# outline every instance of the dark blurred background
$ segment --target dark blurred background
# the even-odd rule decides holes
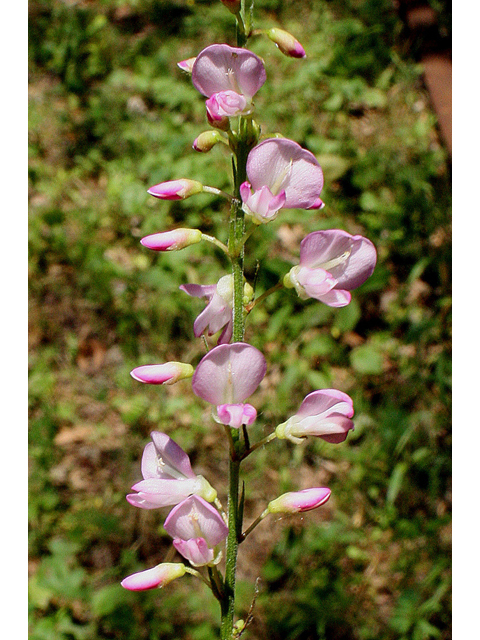
[[[240,548],[239,615],[247,615],[258,576],[260,590],[248,636],[254,640],[448,640],[451,636],[451,138],[448,126],[448,68],[451,52],[451,5],[439,0],[418,3],[383,0],[257,0],[255,27],[282,27],[292,32],[308,51],[306,60],[287,59],[268,39],[252,38],[248,47],[264,59],[268,80],[255,99],[263,133],[280,132],[315,153],[326,173],[323,211],[285,211],[255,235],[255,250],[247,259],[247,275],[260,293],[278,281],[297,259],[300,239],[315,229],[339,228],[371,238],[380,256],[374,275],[355,293],[351,305],[337,311],[312,300],[303,302],[290,291],[277,292],[250,315],[246,339],[266,353],[269,371],[256,397],[261,414],[251,433],[258,440],[294,412],[305,395],[316,388],[336,387],[352,395],[356,409],[355,432],[340,446],[309,440],[303,447],[275,441],[246,462],[246,524],[282,491],[329,485],[333,498],[318,511],[263,523]],[[159,202],[145,192],[160,181],[186,176],[231,191],[228,150],[216,148],[204,156],[191,150],[193,139],[206,128],[203,99],[176,65],[215,41],[235,44],[234,19],[218,0],[29,0],[29,125],[30,243],[29,247],[30,445],[30,636],[32,640],[82,640],[116,638],[124,640],[206,640],[217,636],[219,606],[204,586],[188,576],[160,591],[131,594],[118,584],[123,577],[174,556],[162,525],[166,513],[129,507],[124,496],[140,477],[140,456],[153,428],[167,432],[190,454],[194,467],[222,492],[226,476],[224,434],[186,381],[168,388],[149,388],[132,380],[128,371],[141,364],[176,360],[197,363],[205,348],[192,336],[192,322],[204,305],[177,290],[182,282],[215,283],[228,266],[212,248],[198,245],[177,253],[157,255],[138,244],[141,236],[178,226],[198,227],[225,240],[227,211],[221,199],[206,194],[184,202]]]

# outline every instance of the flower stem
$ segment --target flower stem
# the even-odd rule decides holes
[[[257,298],[247,305],[246,304],[245,311],[248,313],[258,304],[268,297],[270,295],[284,286],[283,281],[279,281],[278,283],[270,288]]]
[[[240,542],[242,542],[256,527],[269,513],[268,509],[267,509],[259,515],[252,523],[247,529],[245,532],[241,534],[240,538]]]

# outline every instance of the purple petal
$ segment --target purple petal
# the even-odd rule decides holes
[[[199,537],[187,540],[183,540],[178,538],[173,540],[173,544],[179,553],[188,560],[194,566],[203,566],[212,562],[214,558],[214,554],[213,550],[209,548],[204,538]]]
[[[214,405],[243,403],[257,388],[266,373],[266,362],[262,353],[254,347],[245,343],[234,343],[230,345],[220,345],[211,350],[199,363],[192,380],[192,387],[195,394]]]
[[[320,295],[317,299],[331,307],[338,308],[343,307],[349,304],[351,300],[351,295],[349,291],[342,290],[336,289],[332,289],[331,291],[324,294]]]
[[[322,414],[330,410],[344,415],[349,418],[353,417],[354,412],[352,399],[344,392],[334,389],[321,389],[313,392],[307,395],[303,401],[296,415],[300,417]]]
[[[225,404],[217,406],[217,417],[222,424],[237,428],[243,425],[251,425],[255,420],[257,416],[257,411],[251,404]]]
[[[131,488],[139,494],[130,494],[127,497],[128,502],[134,506],[147,509],[158,508],[166,506],[176,505],[195,492],[199,489],[200,484],[197,478],[189,479],[178,479],[180,480],[151,478],[137,483]]]
[[[151,435],[156,451],[157,456],[160,466],[159,472],[161,477],[172,476],[175,470],[182,476],[188,478],[192,478],[196,477],[191,467],[190,459],[186,453],[177,443],[164,433],[156,431],[152,431]],[[174,477],[179,477],[176,473]],[[162,473],[162,467],[164,470]]]
[[[376,263],[376,250],[371,241],[359,235],[353,236],[342,230],[335,230],[316,231],[308,235],[302,240],[300,250],[300,265],[312,268],[322,268],[330,272],[337,281],[337,288],[349,290],[359,287],[372,273]]]
[[[180,289],[189,295],[193,297],[205,297],[211,299],[216,291],[217,284],[211,285],[186,284],[184,285],[180,285]]]
[[[266,81],[266,74],[262,60],[255,54],[245,49],[231,47],[225,44],[213,44],[203,50],[196,58],[192,71],[192,83],[199,92],[208,97],[215,93],[223,91],[232,91],[244,95],[250,100]]]
[[[183,540],[199,537],[199,533],[204,538],[208,546],[212,548],[225,539],[228,534],[228,529],[217,510],[203,499],[197,496],[192,495],[172,509],[165,521],[164,528],[173,538],[179,538]]]
[[[247,162],[247,173],[248,179],[255,191],[267,186],[275,196],[284,188],[286,198],[283,208],[308,208],[316,204],[323,186],[323,173],[319,164],[314,155],[293,141],[286,139],[273,138],[263,141],[250,152]]]

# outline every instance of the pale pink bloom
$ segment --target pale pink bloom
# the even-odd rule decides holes
[[[192,495],[172,509],[165,522],[164,528],[172,536],[175,548],[195,566],[201,566],[218,562],[220,557],[215,548],[228,536],[228,528],[217,510],[200,497]]]
[[[312,153],[304,149],[294,141],[281,138],[272,138],[263,141],[250,151],[247,161],[247,174],[248,182],[244,182],[240,188],[241,197],[244,204],[243,208],[246,214],[253,217],[254,222],[260,223],[272,220],[276,217],[280,209],[303,208],[303,209],[320,208],[323,204],[319,197],[321,191],[323,187],[323,172],[318,162]]]
[[[289,32],[276,28],[272,28],[265,31],[268,37],[275,43],[282,53],[288,56],[296,58],[304,58],[306,55],[305,51],[301,44]]]
[[[220,345],[212,349],[199,363],[192,379],[192,388],[195,394],[213,405],[235,405],[243,403],[257,388],[266,373],[266,362],[262,353],[254,347],[244,342],[240,342],[227,345]]]
[[[150,569],[135,573],[125,578],[120,584],[125,588],[134,591],[139,591],[162,587],[175,579],[183,576],[186,571],[185,565],[181,563],[162,563]]]
[[[178,228],[173,230],[149,235],[141,239],[141,244],[150,249],[157,251],[170,251],[179,250],[202,241],[202,232],[197,229]]]
[[[148,191],[149,194],[157,198],[165,200],[182,200],[203,191],[203,185],[198,181],[187,179],[179,179],[171,181],[163,182],[151,187]]]
[[[346,394],[336,389],[323,389],[308,394],[303,401],[297,413],[286,421],[278,426],[275,431],[276,436],[281,439],[288,439],[295,443],[300,443],[305,438],[309,436],[319,437],[330,443],[339,443],[345,440],[349,430],[354,428],[352,418],[354,413],[353,400]]]
[[[331,494],[331,490],[327,488],[311,488],[293,492],[285,493],[269,503],[267,509],[271,513],[290,513],[303,512],[314,509],[327,502]]]
[[[251,425],[255,420],[257,416],[257,411],[251,404],[223,404],[218,406],[217,407],[217,413],[215,417],[220,423],[231,427],[238,428],[243,425]]]
[[[266,74],[262,60],[257,55],[243,48],[235,48],[225,44],[214,44],[205,48],[196,58],[192,71],[192,82],[196,89],[208,98],[217,93],[231,91],[244,96],[249,103],[252,98],[265,82]]]
[[[195,337],[200,337],[205,330],[207,330],[207,335],[211,336],[223,329],[218,339],[218,344],[228,343],[232,337],[233,329],[233,275],[228,275],[222,277],[217,284],[211,285],[205,285],[191,284],[181,285],[180,289],[192,297],[206,298],[208,303],[203,311],[199,314],[194,322],[193,329]]]
[[[247,101],[244,96],[233,91],[229,90],[230,91],[222,91],[214,94],[205,102],[209,121],[221,121],[226,117],[230,117],[242,114],[245,110],[247,106]]]
[[[141,469],[144,480],[133,485],[131,489],[138,493],[127,495],[127,501],[134,506],[146,509],[153,509],[177,504],[192,494],[198,495],[209,501],[214,501],[217,496],[216,492],[203,476],[194,474],[187,454],[179,445],[166,434],[155,431],[151,433],[152,441],[146,445],[142,458]]]
[[[294,287],[301,298],[315,298],[332,307],[341,307],[347,305],[351,299],[350,290],[359,287],[373,272],[376,262],[376,250],[371,241],[359,235],[353,236],[342,230],[327,230],[312,232],[302,240],[300,248],[300,263],[296,266],[285,276],[284,283],[286,287]]]
[[[193,368],[190,364],[178,362],[169,362],[161,364],[145,365],[138,367],[131,371],[130,374],[134,379],[143,383],[152,384],[173,384],[182,379],[189,378],[193,375]]]

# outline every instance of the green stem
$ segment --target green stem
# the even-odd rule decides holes
[[[222,615],[221,624],[221,640],[231,640],[233,627],[235,603],[236,566],[237,560],[239,531],[241,530],[241,525],[238,521],[239,501],[239,479],[240,461],[230,459],[229,464],[229,487],[228,510],[228,521],[229,531],[226,544],[226,559],[224,589],[224,597],[221,604],[221,611]]]
[[[246,169],[247,157],[254,143],[249,135],[252,123],[247,118],[239,117],[237,138],[231,148],[234,153],[233,167],[234,179],[234,198],[231,202],[229,229],[228,249],[231,258],[234,283],[233,308],[233,331],[232,342],[240,342],[244,341],[245,317],[243,301],[244,279],[244,246],[245,224],[244,214],[241,204],[240,185],[247,180]],[[221,640],[232,640],[235,608],[235,590],[238,547],[242,529],[242,520],[239,501],[240,467],[242,454],[245,447],[241,441],[239,429],[230,428],[229,484],[228,493],[228,523],[229,531],[226,542],[225,576],[223,596],[221,602]],[[237,46],[242,48],[246,45],[251,24],[251,15],[253,8],[253,0],[242,0],[241,21],[237,21]]]

